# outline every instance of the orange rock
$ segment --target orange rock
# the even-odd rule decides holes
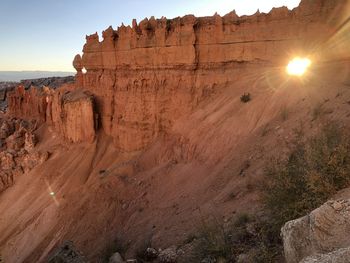
[[[285,7],[272,9],[268,14],[258,12],[251,16],[238,16],[234,11],[222,17],[217,14],[211,17],[198,18],[190,15],[169,20],[165,18],[157,19],[153,17],[145,19],[138,24],[134,19],[131,27],[122,25],[115,31],[111,26],[103,32],[101,42],[97,33],[87,36],[82,56],[78,55],[74,58],[73,65],[77,71],[75,89],[83,89],[89,91],[94,99],[89,99],[67,103],[62,102],[62,91],[52,92],[52,101],[46,102],[47,95],[32,89],[26,92],[19,87],[9,98],[10,112],[16,116],[22,115],[46,121],[57,126],[64,136],[73,141],[92,140],[95,115],[99,115],[99,123],[104,132],[114,138],[115,146],[123,151],[134,151],[143,149],[153,141],[159,134],[166,133],[177,119],[190,113],[204,100],[212,94],[234,82],[239,78],[238,69],[244,71],[247,64],[254,64],[274,66],[284,66],[290,56],[305,54],[325,60],[331,59],[334,54],[324,47],[324,43],[335,33],[338,27],[331,19],[336,11],[339,17],[345,11],[346,1],[303,0],[299,8],[290,11]],[[87,134],[82,127],[83,123],[87,123]],[[73,114],[80,114],[84,121]],[[84,67],[88,72],[83,72]],[[61,114],[65,119],[60,119]],[[69,126],[71,122],[76,124]]]

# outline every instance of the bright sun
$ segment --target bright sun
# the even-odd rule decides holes
[[[311,60],[307,58],[303,58],[297,57],[290,61],[286,69],[288,74],[294,76],[302,76],[307,70],[311,64]]]

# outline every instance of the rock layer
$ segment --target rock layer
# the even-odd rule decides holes
[[[1,167],[0,176],[0,193],[2,192],[14,184],[16,177],[26,172],[28,172],[36,166],[47,160],[49,156],[47,152],[41,152],[34,149],[37,141],[34,132],[37,124],[18,120],[0,120],[0,169]]]
[[[94,112],[94,99],[92,95],[85,91],[77,89],[77,90],[70,91],[62,90],[58,92],[52,92],[50,96],[48,96],[48,103],[49,107],[47,113],[51,117],[49,121],[62,136],[72,142],[84,142],[82,141],[92,142],[95,137],[95,123],[97,123],[97,118]]]
[[[330,201],[313,211],[308,215],[299,219],[287,222],[282,229],[282,234],[284,246],[284,250],[287,263],[296,263],[308,256],[313,256],[319,254],[325,254],[337,250],[337,249],[350,247],[349,232],[350,234],[350,199],[345,200]],[[314,261],[305,261],[309,263]]]
[[[218,15],[200,18],[190,15],[173,19],[151,17],[138,23],[134,20],[131,27],[123,25],[116,30],[111,27],[102,32],[103,40],[99,41],[98,33],[86,37],[82,56],[78,55],[74,58],[73,64],[77,71],[75,88],[87,90],[94,96],[95,112],[99,117],[99,125],[106,134],[113,137],[115,146],[122,151],[134,151],[143,149],[161,134],[166,134],[176,120],[191,113],[199,104],[224,88],[234,87],[235,82],[248,64],[271,66],[272,70],[279,71],[278,67],[285,64],[290,56],[307,55],[316,60],[328,60],[335,57],[334,47],[330,48],[327,41],[339,31],[339,17],[347,12],[347,1],[303,0],[298,8],[291,11],[286,8],[274,8],[267,14],[257,12],[255,15],[238,17],[234,11],[222,17]],[[33,96],[39,96],[30,90],[29,100],[20,89],[9,97],[10,111],[16,115],[21,113],[45,120],[45,97],[34,101]],[[77,133],[73,137],[90,138],[90,136],[78,135],[82,129],[69,133]],[[336,48],[337,54],[347,54]],[[53,104],[52,108],[59,106]],[[33,113],[30,109],[38,112]]]
[[[312,256],[313,257],[309,257],[301,261],[300,263],[348,263],[350,258],[350,248],[343,248],[327,254]]]
[[[324,49],[323,44],[336,29],[337,25],[332,15],[345,2],[337,1],[316,1],[304,0],[298,9],[290,11],[286,8],[275,8],[268,14],[260,14],[238,17],[234,11],[222,17],[218,15],[211,17],[197,18],[191,15],[170,20],[165,18],[159,19],[152,18],[143,20],[139,24],[134,20],[131,27],[123,25],[116,30],[110,27],[102,33],[103,39],[100,43],[98,33],[87,36],[82,56],[76,55],[73,64],[78,72],[76,76],[76,85],[92,92],[97,100],[97,111],[101,119],[101,125],[105,132],[113,137],[116,147],[126,151],[143,149],[159,135],[167,132],[175,120],[189,113],[212,94],[234,82],[247,63],[260,63],[265,65],[278,66],[285,63],[291,53],[310,54]],[[87,72],[83,74],[84,67]]]

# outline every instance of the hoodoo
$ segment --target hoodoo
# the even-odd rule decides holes
[[[87,36],[82,53],[74,56],[73,65],[77,72],[74,82],[63,83],[60,87],[21,85],[4,93],[8,103],[7,112],[0,115],[0,258],[7,263],[30,262],[69,262],[67,258],[76,255],[83,262],[105,262],[125,258],[154,262],[222,262],[224,256],[235,262],[267,262],[270,255],[279,262],[283,262],[281,235],[269,236],[271,228],[258,224],[256,218],[268,221],[270,215],[263,204],[262,188],[271,178],[266,178],[266,165],[277,156],[292,162],[297,158],[288,158],[290,151],[304,144],[324,126],[331,127],[325,120],[337,121],[344,130],[349,128],[350,75],[349,30],[348,20],[350,2],[345,0],[302,0],[299,7],[290,10],[285,7],[272,9],[269,13],[257,13],[250,16],[238,16],[234,11],[224,16],[198,17],[191,15],[171,19],[150,17],[138,23],[134,19],[131,26],[110,27],[103,31],[101,40],[97,33]],[[314,253],[331,253],[333,248],[339,250],[337,255],[343,255],[343,239],[333,244],[325,241],[328,231],[322,231],[322,243],[317,236],[311,245],[307,232],[302,235],[305,245],[303,253],[299,251],[298,230],[310,229],[319,222],[308,225],[307,218],[316,218],[321,212],[323,223],[328,221],[324,211],[334,210],[335,218],[349,219],[343,214],[347,207],[344,200],[339,211],[326,204],[300,221],[293,221],[284,227],[287,260],[294,263],[293,255],[298,255],[298,259],[318,257]],[[213,237],[207,219],[219,224],[216,233],[232,225],[235,231],[203,245],[203,235]],[[319,181],[312,181],[303,185],[310,192]],[[288,73],[288,62],[298,61]],[[335,153],[343,153],[345,143],[337,148]],[[301,61],[307,64],[301,71],[297,64]],[[328,245],[323,249],[314,247],[315,243]],[[294,171],[293,176],[304,172],[307,168]],[[331,164],[340,160],[336,158],[323,163]],[[267,241],[275,242],[278,251],[271,245]],[[311,152],[308,147],[302,154]],[[301,214],[291,213],[295,218]]]

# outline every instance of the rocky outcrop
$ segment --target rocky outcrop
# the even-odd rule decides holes
[[[9,111],[11,116],[19,118],[28,119],[33,119],[37,120],[41,122],[46,122],[46,110],[47,104],[46,99],[47,95],[44,89],[40,89],[33,87],[28,90],[27,91],[23,85],[20,85],[12,91],[8,93],[7,98]]]
[[[350,199],[345,200],[329,201],[306,216],[286,223],[282,229],[282,234],[284,246],[284,251],[287,263],[296,263],[309,256],[313,256],[310,258],[301,262],[344,262],[342,261],[326,261],[330,256],[339,257],[344,254],[349,254],[349,250],[334,251],[342,248],[346,248],[350,247],[350,241],[349,237],[350,229]],[[319,257],[325,261],[312,261],[312,258],[319,258],[318,254],[326,254],[335,251],[333,253]]]
[[[309,257],[301,261],[300,263],[348,263],[350,260],[350,248],[343,248],[327,254],[326,254]]]
[[[45,122],[54,127],[56,131],[62,135],[62,137],[72,142],[79,142],[86,141],[90,142],[94,140],[97,121],[97,116],[94,109],[95,105],[93,96],[89,92],[78,89],[72,90],[72,86],[66,85],[62,86],[58,91],[47,87],[42,88],[32,87],[26,91],[24,86],[20,85],[13,91],[9,93],[8,98],[10,116],[32,120],[36,120],[41,123]]]
[[[0,109],[2,112],[6,111],[7,107],[7,93],[10,91],[14,90],[14,88],[20,83],[14,82],[0,82]]]
[[[74,76],[68,76],[66,77],[50,77],[46,78],[30,79],[21,80],[21,84],[27,89],[28,89],[33,86],[34,87],[42,88],[45,87],[49,87],[55,89],[63,85],[63,84],[72,83],[74,82]]]
[[[95,133],[97,122],[97,116],[95,116],[94,105],[94,98],[89,92],[77,89],[72,91],[62,90],[61,91],[52,93],[48,98],[48,103],[49,107],[47,113],[50,118],[49,122],[60,132],[63,137],[72,142],[81,142],[85,141],[92,142],[95,137]]]
[[[46,161],[49,157],[48,153],[46,152],[35,151],[35,146],[37,142],[37,139],[34,133],[37,124],[18,120],[1,120],[0,137],[1,146],[0,151],[0,193],[14,184],[16,177],[31,170],[36,166]]]
[[[83,49],[83,55],[75,57],[73,64],[77,71],[76,85],[90,91],[96,98],[97,112],[100,116],[102,129],[114,138],[115,146],[125,151],[141,150],[158,136],[168,132],[175,120],[190,113],[204,100],[221,89],[232,86],[242,70],[253,64],[274,65],[284,65],[288,59],[287,54],[294,52],[305,54],[310,54],[318,48],[322,50],[322,44],[338,27],[328,18],[343,5],[345,1],[303,0],[299,8],[291,11],[286,8],[275,8],[269,14],[257,13],[252,16],[238,17],[234,11],[222,17],[218,15],[211,17],[197,18],[190,15],[169,20],[165,18],[157,19],[151,17],[138,23],[134,20],[131,26],[121,26],[115,31],[111,26],[102,33],[103,41],[99,40],[97,33],[86,37],[86,43]]]
[[[151,17],[138,23],[134,20],[131,26],[121,26],[115,31],[111,26],[102,33],[103,40],[101,42],[97,33],[86,37],[86,43],[83,49],[83,55],[78,55],[74,58],[73,65],[77,71],[75,89],[85,89],[93,95],[95,104],[94,113],[99,116],[99,125],[106,134],[113,137],[115,146],[122,151],[135,151],[143,149],[160,135],[167,134],[176,120],[191,113],[199,104],[224,88],[232,87],[243,71],[249,71],[249,66],[284,66],[290,55],[309,55],[316,59],[325,60],[331,59],[336,55],[325,47],[327,40],[335,34],[339,28],[338,18],[346,9],[347,1],[303,0],[298,8],[291,11],[286,8],[275,8],[267,14],[257,12],[255,15],[238,17],[234,11],[222,17],[217,14],[211,17],[197,18],[191,15],[171,19]],[[48,103],[40,92],[30,90],[26,96],[22,90],[18,90],[9,97],[10,113],[18,117],[21,113],[43,120],[54,113],[44,111]],[[77,135],[63,135],[76,142],[76,136],[90,139],[91,136],[79,135],[80,131],[68,131]],[[322,59],[317,55],[322,53]],[[58,107],[52,103],[52,108]],[[32,96],[39,96],[37,100]]]
[[[81,252],[76,249],[74,245],[71,241],[65,241],[60,247],[56,249],[48,259],[48,263],[83,263],[87,262],[81,253]]]

